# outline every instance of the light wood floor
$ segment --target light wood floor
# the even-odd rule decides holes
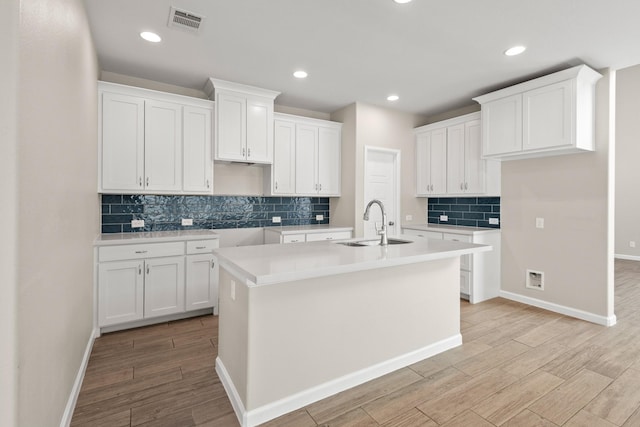
[[[326,399],[267,423],[268,426],[304,427],[309,426],[463,427],[504,426],[511,427],[544,426],[640,426],[640,262],[617,260],[616,265],[616,326],[607,328],[502,299],[497,299],[474,305],[461,302],[461,323],[464,345]],[[239,425],[214,368],[217,340],[217,317],[208,316],[104,335],[96,340],[71,426],[202,426],[235,427]]]

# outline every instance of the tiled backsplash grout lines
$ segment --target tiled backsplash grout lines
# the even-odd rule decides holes
[[[463,226],[481,227],[490,228],[500,228],[500,225],[489,224],[489,218],[495,218],[500,219],[500,197],[441,197],[441,198],[428,198],[428,222],[434,224],[445,224]],[[440,221],[440,215],[448,215],[448,221]]]
[[[329,224],[329,199],[320,197],[282,197],[238,196],[182,196],[160,195],[111,195],[103,194],[102,199],[102,233],[196,229],[244,228],[288,225]],[[145,221],[144,228],[131,229],[131,222],[140,219]],[[193,219],[193,226],[182,226],[180,221],[184,218]],[[272,223],[272,216],[279,216],[282,220],[281,224]],[[323,221],[315,221],[316,215],[324,215]]]

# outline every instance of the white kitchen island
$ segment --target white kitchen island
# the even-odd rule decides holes
[[[460,255],[492,250],[490,246],[440,240],[420,239],[410,236],[399,236],[412,243],[386,246],[351,247],[334,242],[317,242],[288,245],[277,244],[219,249],[215,251],[220,263],[219,322],[219,344],[216,368],[243,427],[254,426],[313,402],[460,345],[459,296]]]

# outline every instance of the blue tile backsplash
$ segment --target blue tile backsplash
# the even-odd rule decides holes
[[[489,225],[489,218],[496,218],[500,219],[500,197],[441,197],[441,198],[428,198],[428,223],[491,228],[500,228],[500,225]],[[440,221],[440,215],[448,215],[448,221]]]
[[[315,197],[208,196],[135,195],[104,195],[102,197],[102,233],[199,229],[243,228],[290,225],[329,224],[329,198]],[[133,219],[146,221],[144,228],[130,228]],[[193,218],[193,226],[181,226],[182,218]],[[273,224],[271,218],[279,215],[282,219],[282,224]],[[316,215],[324,215],[323,221],[315,221]]]

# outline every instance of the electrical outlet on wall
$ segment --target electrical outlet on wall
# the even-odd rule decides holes
[[[144,226],[144,220],[132,220],[131,223],[131,228],[143,228]]]
[[[449,221],[448,220],[448,216],[446,215],[440,215],[439,220],[445,222]]]
[[[182,226],[192,226],[193,224],[193,219],[182,218],[181,223]]]
[[[489,224],[492,225],[499,225],[500,221],[499,218],[489,218]]]
[[[635,248],[636,247],[636,243],[635,241],[631,241],[630,240],[629,245],[631,248]]]
[[[406,215],[405,220],[407,221],[411,221],[413,220],[413,216],[411,215]]]
[[[279,216],[273,216],[272,219],[272,223],[281,223],[281,217]]]
[[[324,220],[324,216],[322,215],[316,215],[315,219],[317,220],[315,221],[322,221]]]

